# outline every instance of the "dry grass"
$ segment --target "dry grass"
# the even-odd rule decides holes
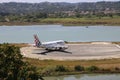
[[[77,65],[81,65],[85,67],[92,66],[94,65],[95,66],[106,69],[114,69],[116,67],[120,68],[120,59],[113,59],[99,60],[92,60],[84,61],[86,60],[76,61],[62,61],[48,60],[40,60],[36,59],[24,58],[24,60],[29,62],[31,64],[37,67],[38,68],[43,68],[47,66],[51,66],[62,65],[67,67],[72,68]]]
[[[120,25],[120,18],[100,18],[102,19],[94,18],[46,18],[48,19],[44,19],[39,22],[44,23],[52,23],[50,24],[56,23],[65,24],[65,25],[69,24],[69,25],[73,24],[77,25],[75,24],[82,25]]]
[[[71,25],[120,25],[120,17],[118,16],[119,17],[114,17],[112,18],[108,17],[104,17],[100,19],[96,17],[94,18],[95,17],[91,18],[49,18],[41,19],[37,22],[0,22],[0,25],[32,25],[47,24],[61,24],[70,26]]]
[[[22,48],[20,47],[25,47],[30,46],[26,43],[12,43],[9,45],[14,45],[14,46],[19,47]]]

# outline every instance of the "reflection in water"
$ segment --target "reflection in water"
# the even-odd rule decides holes
[[[82,75],[83,74],[79,75],[72,75],[64,76],[50,77],[46,77],[43,79],[48,80],[120,80],[120,74],[96,74],[98,75],[94,74],[86,74]]]

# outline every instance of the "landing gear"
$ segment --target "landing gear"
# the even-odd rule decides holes
[[[62,50],[62,47],[60,47],[59,50]]]

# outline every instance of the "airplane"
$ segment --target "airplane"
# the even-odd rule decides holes
[[[63,51],[69,47],[65,44],[65,41],[61,40],[54,41],[46,42],[42,43],[39,39],[37,35],[35,33],[34,37],[35,47],[39,48],[42,47],[40,48],[45,48],[45,50],[52,51],[54,50]]]

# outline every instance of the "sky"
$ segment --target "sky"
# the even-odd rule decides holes
[[[47,2],[45,1],[50,2],[67,2],[71,3],[84,2],[92,2],[105,1],[120,1],[120,0],[0,0],[0,3],[7,2],[25,2],[34,3]]]

